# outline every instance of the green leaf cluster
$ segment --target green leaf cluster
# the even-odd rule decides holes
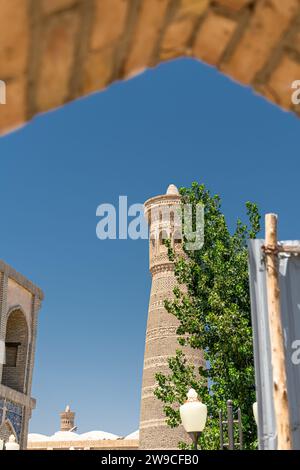
[[[256,448],[257,431],[253,416],[252,405],[255,399],[253,351],[249,286],[247,242],[255,237],[260,230],[260,216],[256,204],[246,202],[248,222],[244,223],[238,218],[234,233],[230,233],[225,217],[221,209],[221,201],[219,196],[210,194],[203,184],[193,183],[190,188],[180,188],[182,204],[192,204],[194,210],[198,204],[204,205],[204,246],[199,250],[185,253],[189,256],[178,256],[167,242],[170,259],[174,261],[178,287],[174,289],[175,299],[165,301],[165,308],[179,320],[178,333],[180,346],[189,346],[199,351],[203,358],[203,366],[197,370],[189,363],[183,351],[179,348],[175,357],[169,359],[170,374],[156,374],[158,385],[155,391],[156,397],[163,401],[168,424],[174,428],[181,422],[177,406],[184,402],[189,388],[193,387],[208,407],[208,422],[200,443],[203,449],[218,449],[220,444],[219,433],[219,409],[226,413],[226,400],[233,399],[234,409],[241,408],[244,439],[244,449]]]

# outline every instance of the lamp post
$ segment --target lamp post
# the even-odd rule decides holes
[[[193,389],[190,389],[187,395],[187,400],[184,404],[180,406],[180,415],[183,426],[186,432],[189,434],[193,441],[194,445],[194,449],[197,450],[197,446],[199,437],[205,426],[207,417],[207,406],[201,402],[198,398],[197,392]]]

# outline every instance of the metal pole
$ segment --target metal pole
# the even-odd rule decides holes
[[[222,450],[224,449],[224,445],[223,430],[223,417],[222,410],[220,410],[219,413],[219,420],[220,436],[220,450]]]
[[[241,451],[243,448],[243,435],[242,426],[241,415],[241,411],[239,407],[238,410],[238,419],[239,435],[239,447]]]
[[[194,433],[194,450],[197,450],[197,442],[198,440],[197,433]]]
[[[198,450],[198,440],[201,434],[200,432],[190,432],[187,434],[189,434],[193,442],[193,448],[194,450]]]
[[[273,380],[273,388],[274,404],[276,419],[278,439],[278,450],[289,450],[292,448],[291,427],[288,399],[287,386],[287,381],[285,365],[285,359],[284,340],[281,319],[280,291],[279,284],[278,259],[277,222],[277,215],[273,214],[267,214],[265,220],[265,227],[266,231],[265,242],[266,268],[267,274],[267,286],[268,308],[270,335],[272,358]]]
[[[233,404],[232,400],[228,400],[227,403],[227,410],[228,430],[228,434],[229,444],[228,446],[229,450],[234,450],[234,436],[233,417]]]

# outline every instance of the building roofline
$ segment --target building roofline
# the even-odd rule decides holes
[[[165,194],[161,195],[158,195],[148,199],[148,200],[145,201],[144,206],[146,207],[156,202],[159,202],[160,200],[169,201],[178,201],[182,198],[181,197],[180,195],[172,194]]]
[[[42,290],[31,281],[22,274],[18,272],[13,268],[2,260],[0,260],[0,272],[5,274],[23,287],[36,296],[41,300],[45,299],[44,298],[44,294]]]
[[[36,405],[36,400],[28,395],[11,388],[12,387],[5,386],[7,385],[0,384],[0,394],[1,398],[6,399],[20,405],[31,408],[31,409],[35,409]]]

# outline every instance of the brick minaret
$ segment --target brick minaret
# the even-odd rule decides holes
[[[180,347],[177,340],[176,332],[178,325],[178,320],[164,309],[164,300],[173,296],[173,290],[176,284],[173,263],[169,261],[167,249],[163,242],[163,238],[171,239],[172,244],[176,251],[182,251],[180,222],[181,218],[176,216],[180,207],[180,198],[177,187],[170,185],[166,194],[149,199],[145,204],[145,215],[149,223],[150,237],[149,255],[150,261],[150,271],[152,275],[152,285],[150,297],[146,337],[145,348],[141,405],[140,428],[140,449],[177,449],[179,441],[187,441],[188,439],[182,426],[172,429],[166,425],[162,402],[157,399],[153,393],[156,387],[155,376],[156,372],[169,373],[167,358],[174,355],[176,350]],[[192,363],[199,366],[202,360],[198,352],[184,348],[187,355]]]
[[[67,405],[64,412],[60,413],[60,419],[61,423],[60,428],[61,431],[69,431],[75,428],[75,412],[72,412],[69,405]]]

